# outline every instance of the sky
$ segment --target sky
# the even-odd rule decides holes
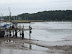
[[[0,16],[5,15],[3,16],[9,15],[9,8],[10,10],[12,14],[12,15],[16,15],[24,13],[36,13],[40,11],[44,11],[55,10],[72,10],[72,0],[0,0]]]

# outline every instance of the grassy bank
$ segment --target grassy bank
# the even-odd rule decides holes
[[[36,22],[72,22],[72,21],[50,21],[38,20],[13,20],[10,22],[17,23],[25,23]],[[7,22],[9,22],[8,20]]]
[[[12,22],[21,23],[25,23],[36,22],[43,22],[43,20],[12,20]]]

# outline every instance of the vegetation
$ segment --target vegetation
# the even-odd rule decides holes
[[[15,22],[20,23],[25,23],[36,22],[43,22],[43,20],[12,20],[13,24],[14,22],[17,23]]]
[[[12,20],[24,20],[35,21],[33,20],[37,21],[35,20],[48,21],[72,21],[72,10],[55,10],[53,11],[45,11],[31,14],[27,13],[20,14],[16,16],[12,16],[11,19]],[[5,19],[8,19],[9,17],[10,16],[6,16]]]

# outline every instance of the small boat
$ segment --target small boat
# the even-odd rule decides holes
[[[6,32],[2,29],[9,28],[11,28],[9,27],[13,25],[9,22],[4,22],[2,18],[0,21],[0,37],[4,37],[5,33]]]

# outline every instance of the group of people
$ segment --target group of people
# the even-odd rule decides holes
[[[11,30],[5,30],[5,35],[3,36],[8,37],[12,36],[11,31]],[[13,24],[12,27],[11,25],[9,29],[12,28],[10,29],[14,28],[13,29],[15,28]]]

